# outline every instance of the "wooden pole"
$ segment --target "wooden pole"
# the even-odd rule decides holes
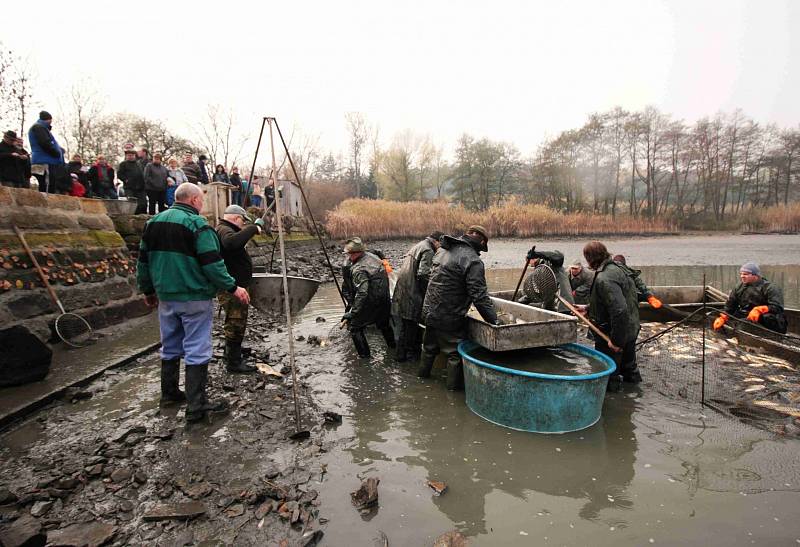
[[[301,425],[297,389],[297,381],[294,348],[294,339],[292,327],[292,320],[288,286],[286,257],[285,253],[284,236],[282,221],[282,205],[277,198],[277,175],[273,135],[273,118],[264,118],[269,125],[270,146],[271,150],[272,171],[271,175],[273,188],[276,193],[276,211],[279,246],[282,265],[282,277],[283,283],[284,303],[287,325],[288,345],[291,371],[292,375],[292,386],[293,400],[295,412],[296,432],[301,432]]]

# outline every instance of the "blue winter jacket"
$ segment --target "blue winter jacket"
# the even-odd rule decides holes
[[[46,121],[42,120],[38,120],[30,129],[28,135],[29,141],[31,148],[31,164],[48,164],[53,165],[60,164],[64,164],[63,151],[58,143],[52,133],[50,124]]]

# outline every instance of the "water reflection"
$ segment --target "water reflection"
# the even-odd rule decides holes
[[[487,534],[486,512],[489,495],[499,492],[511,495],[509,500],[532,501],[543,495],[584,500],[578,516],[596,522],[605,508],[632,509],[633,501],[626,491],[633,478],[637,447],[632,418],[637,402],[623,394],[614,394],[606,400],[603,419],[592,428],[571,434],[547,436],[516,432],[485,422],[467,409],[463,394],[446,392],[441,381],[422,382],[414,378],[409,366],[399,370],[393,363],[374,363],[345,369],[347,392],[353,397],[349,414],[355,440],[347,449],[355,462],[368,460],[394,462],[387,473],[399,475],[387,480],[401,482],[445,481],[449,490],[441,497],[433,497],[433,504],[464,534],[472,537]],[[382,479],[386,479],[386,469],[382,469]]]

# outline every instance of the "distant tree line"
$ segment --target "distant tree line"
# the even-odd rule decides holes
[[[445,159],[443,145],[434,145],[429,137],[408,131],[399,132],[385,147],[380,147],[376,129],[365,123],[361,114],[349,114],[350,141],[349,155],[318,154],[307,146],[292,153],[302,156],[309,182],[341,186],[343,196],[378,197],[402,201],[446,199],[480,211],[513,199],[526,203],[537,203],[566,212],[588,211],[613,215],[624,213],[637,218],[669,215],[681,220],[699,214],[719,220],[748,208],[786,204],[800,197],[800,128],[783,129],[776,126],[760,124],[739,111],[706,117],[690,124],[650,107],[636,113],[617,108],[590,115],[582,127],[565,131],[547,140],[528,158],[511,143],[464,135],[458,139],[451,161]]]

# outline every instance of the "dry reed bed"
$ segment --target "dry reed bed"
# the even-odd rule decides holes
[[[493,237],[587,236],[596,235],[670,234],[678,231],[677,225],[669,220],[650,220],[619,216],[614,220],[610,216],[584,213],[563,214],[543,206],[514,203],[491,207],[484,211],[470,211],[461,206],[456,206],[441,202],[400,202],[381,200],[349,199],[344,201],[334,210],[328,213],[326,227],[330,235],[336,239],[357,236],[374,239],[422,237],[434,230],[440,230],[446,233],[461,233],[471,224],[483,225]]]
[[[775,206],[762,209],[751,209],[741,215],[743,219],[741,226],[743,231],[750,232],[793,233],[800,233],[800,203],[791,203],[793,204]]]

